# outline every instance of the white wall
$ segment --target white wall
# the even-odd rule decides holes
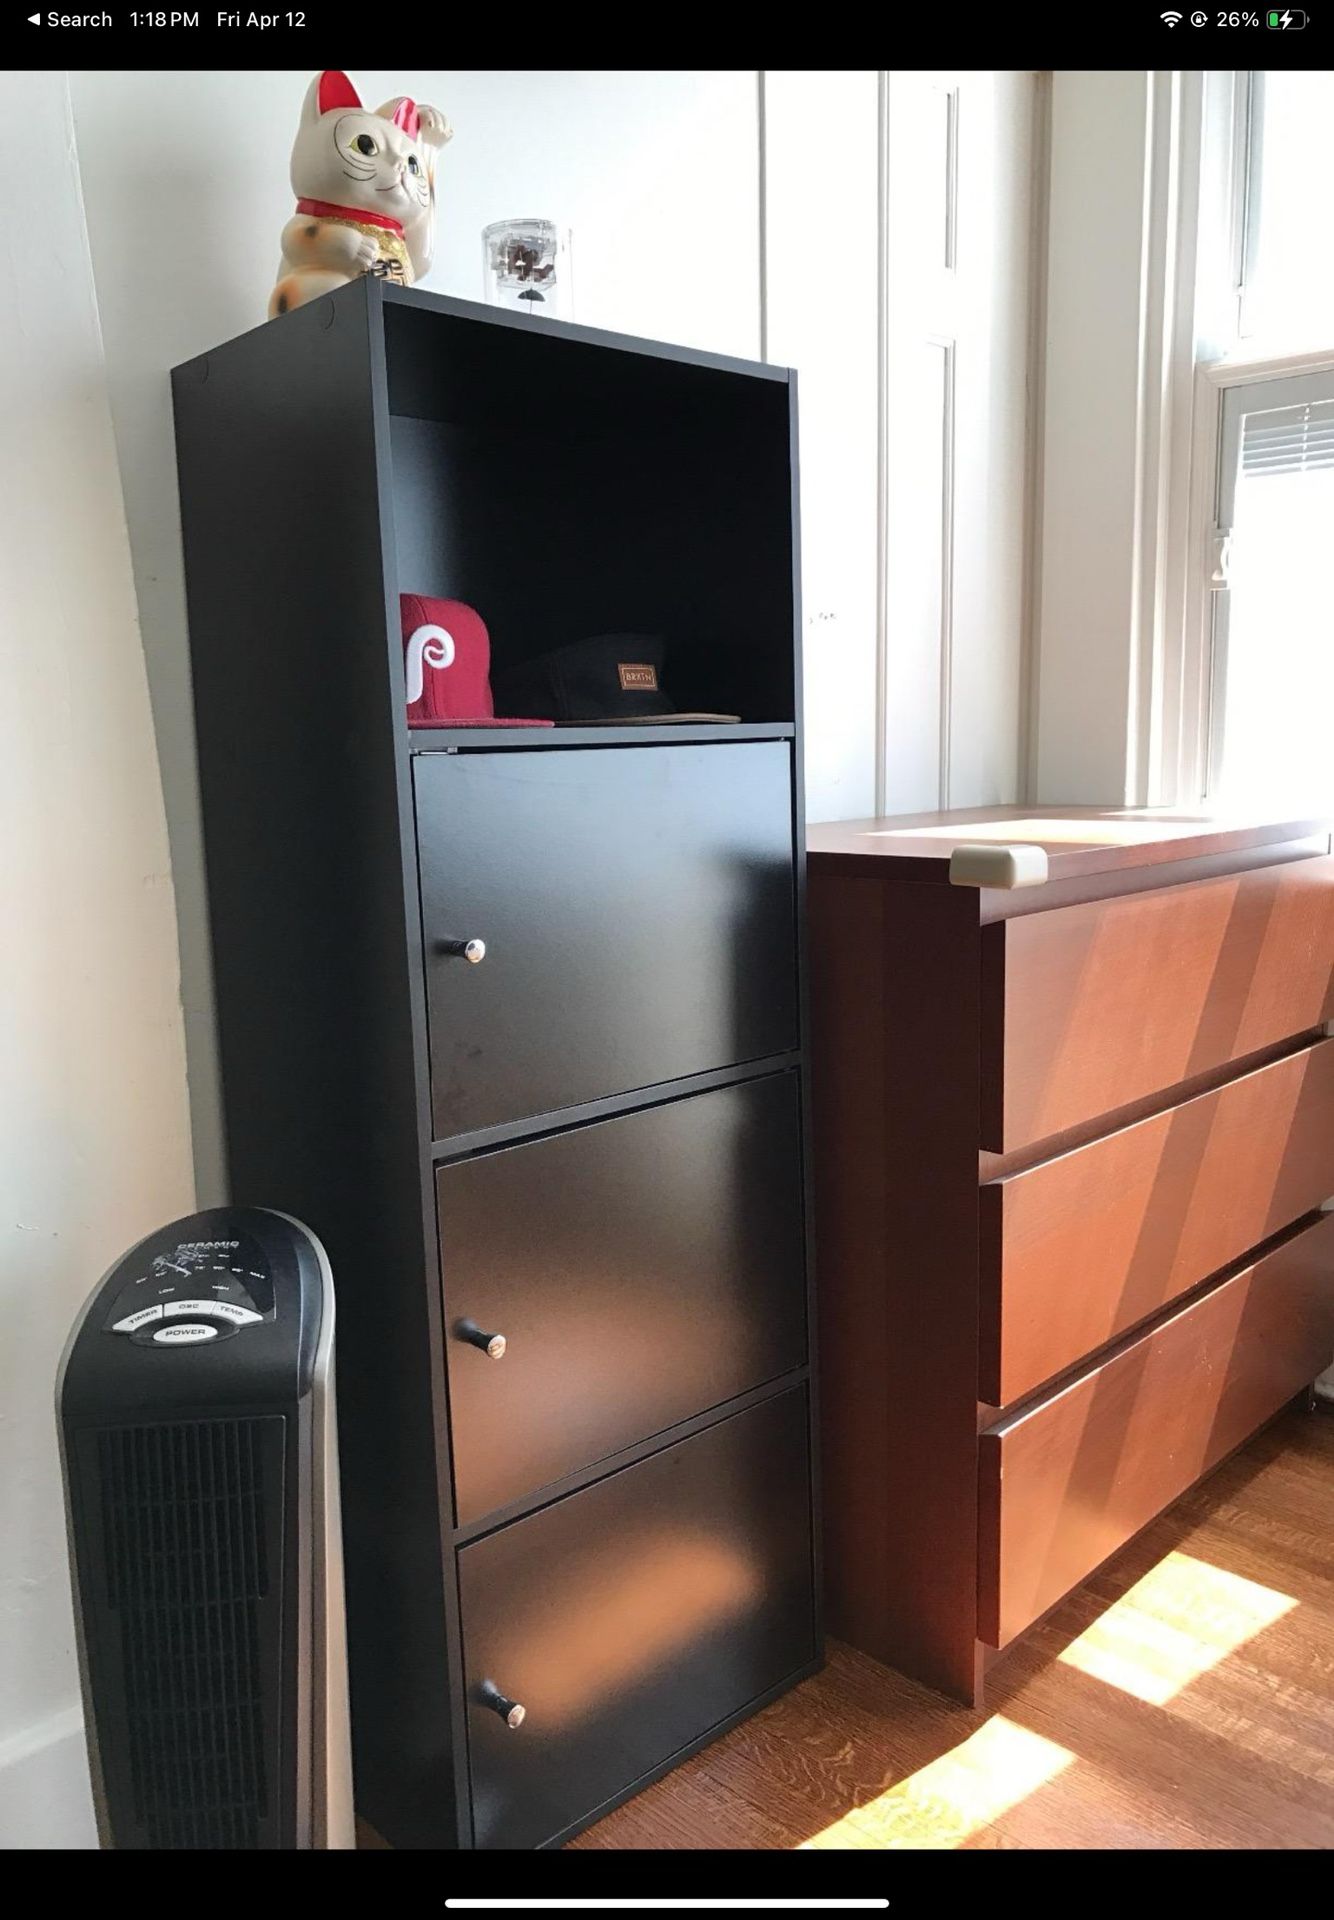
[[[1095,70],[1057,72],[1052,76],[1051,169],[1045,356],[1044,498],[1033,797],[1042,801],[1124,805],[1156,804],[1174,798],[1176,741],[1165,758],[1162,743],[1179,728],[1179,644],[1168,632],[1183,617],[1187,466],[1172,459],[1172,440],[1187,422],[1193,371],[1193,302],[1182,218],[1199,165],[1198,74]]]
[[[873,71],[770,71],[765,82],[767,327],[769,357],[800,369],[803,567],[808,811],[813,821],[1018,799],[1026,659],[1033,183],[1037,82],[1033,72],[893,72],[883,93]]]
[[[1032,71],[893,72],[889,81],[887,150],[886,571],[884,811],[1012,802],[1019,797],[1021,714],[1024,699],[1033,165],[1037,82]]]
[[[813,821],[872,814],[876,801],[878,629],[878,391],[879,82],[875,70],[784,70],[765,74],[765,193],[767,358],[799,369],[803,621],[807,807]]]
[[[1036,798],[1056,802],[1127,804],[1129,735],[1134,724],[1130,638],[1134,622],[1134,566],[1140,395],[1139,345],[1144,263],[1144,174],[1148,104],[1146,72],[1060,72],[1053,77],[1048,299],[1045,356],[1044,528]]]
[[[0,470],[0,615],[4,695],[0,707],[0,880],[6,919],[0,950],[0,1544],[0,1848],[94,1844],[77,1696],[53,1405],[57,1359],[76,1310],[111,1261],[144,1232],[191,1204],[190,1158],[172,890],[164,820],[64,75],[0,74],[0,119],[42,129],[42,160],[24,178],[25,233],[41,233],[40,266],[26,243],[0,255],[0,378],[7,456]]]
[[[277,239],[292,210],[288,157],[308,72],[173,72],[76,72],[72,92],[110,395],[124,488],[176,880],[197,1176],[201,1205],[224,1197],[215,1050],[168,380],[170,367],[262,321],[277,265]],[[481,230],[493,218],[545,215],[573,231],[576,319],[754,358],[760,349],[757,75],[752,71],[427,71],[352,71],[363,98],[372,105],[403,91],[441,107],[457,129],[440,162],[436,256],[426,287],[481,299]]]

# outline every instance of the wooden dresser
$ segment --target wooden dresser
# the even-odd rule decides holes
[[[821,825],[808,834],[826,1579],[830,1631],[957,1697],[979,1704],[988,1661],[1316,1378],[1334,1344],[1334,1146],[1334,860],[1324,825],[1072,808],[947,813]]]

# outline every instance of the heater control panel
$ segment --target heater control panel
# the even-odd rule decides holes
[[[183,1242],[153,1255],[141,1272],[127,1279],[114,1297],[103,1323],[105,1331],[142,1345],[166,1348],[213,1343],[275,1318],[275,1291],[269,1262],[254,1237],[243,1235],[239,1238]]]

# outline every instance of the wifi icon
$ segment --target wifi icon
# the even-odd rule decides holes
[[[1170,10],[1161,13],[1160,18],[1164,24],[1170,27],[1175,27],[1183,18],[1181,11]]]

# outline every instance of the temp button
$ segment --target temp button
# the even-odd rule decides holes
[[[218,1328],[214,1326],[183,1324],[173,1324],[161,1328],[151,1336],[155,1344],[181,1343],[197,1343],[217,1338]]]
[[[207,1311],[210,1317],[222,1320],[240,1326],[258,1323],[263,1318],[260,1313],[232,1302],[220,1300],[213,1300],[207,1303]]]

